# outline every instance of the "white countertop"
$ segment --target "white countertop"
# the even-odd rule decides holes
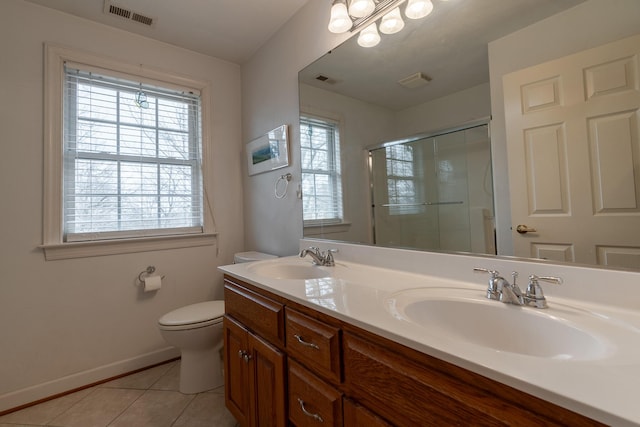
[[[595,331],[607,344],[608,354],[595,358],[546,358],[497,350],[447,336],[393,314],[394,297],[415,288],[442,288],[465,292],[485,298],[487,277],[477,276],[475,283],[425,274],[420,274],[344,261],[336,260],[339,276],[313,279],[275,279],[255,273],[255,265],[275,262],[308,265],[311,259],[294,256],[256,263],[238,264],[219,267],[224,273],[286,298],[422,352],[462,367],[607,424],[618,426],[640,425],[640,406],[637,401],[640,377],[640,314],[635,310],[558,297],[547,296],[550,308],[544,314],[562,313],[563,308],[586,313],[593,318],[602,319],[600,329]],[[518,328],[518,324],[509,324],[503,328]],[[492,300],[491,304],[503,304]],[[523,310],[537,309],[517,307]]]

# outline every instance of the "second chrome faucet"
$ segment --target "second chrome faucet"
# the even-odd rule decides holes
[[[486,295],[488,299],[497,300],[505,303],[530,306],[537,308],[547,308],[548,306],[541,287],[538,281],[545,281],[550,283],[561,284],[563,283],[562,279],[558,277],[530,275],[528,285],[524,294],[522,292],[516,282],[518,275],[517,271],[512,272],[512,284],[498,273],[498,271],[476,267],[473,271],[488,273],[490,276]]]
[[[335,264],[333,256],[333,252],[337,252],[337,249],[329,249],[325,252],[321,252],[319,248],[315,247],[310,247],[302,250],[299,254],[301,258],[308,255],[313,259],[313,264],[323,266],[334,266]]]

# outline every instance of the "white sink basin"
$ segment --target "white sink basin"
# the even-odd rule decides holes
[[[314,265],[308,260],[303,260],[291,259],[289,260],[272,260],[259,262],[248,266],[247,270],[257,275],[273,279],[288,279],[295,280],[316,279],[330,277],[332,273],[332,267],[325,267]]]
[[[536,357],[556,359],[589,360],[604,358],[611,354],[614,349],[607,339],[599,333],[598,322],[604,322],[589,312],[566,306],[556,305],[546,309],[538,309],[508,304],[486,299],[481,291],[461,288],[419,288],[400,292],[387,299],[387,309],[395,317],[418,325],[427,329],[429,333],[450,339],[459,340],[497,351],[514,353]]]

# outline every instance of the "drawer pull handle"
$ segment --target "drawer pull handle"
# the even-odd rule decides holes
[[[323,423],[324,421],[322,417],[318,414],[309,412],[305,407],[305,402],[300,398],[297,399],[300,405],[300,407],[303,413],[307,416],[312,418],[316,421]]]
[[[320,349],[319,346],[313,343],[305,341],[300,335],[296,334],[294,334],[294,336],[300,344],[309,347],[319,350]]]

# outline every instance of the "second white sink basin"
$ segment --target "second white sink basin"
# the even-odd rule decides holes
[[[249,265],[247,269],[251,272],[261,276],[273,279],[282,279],[299,280],[314,279],[330,277],[332,273],[331,267],[324,267],[312,264],[309,260],[297,259],[292,259],[288,260],[283,260],[263,261]]]
[[[598,333],[597,323],[602,320],[588,312],[565,306],[555,306],[548,309],[538,309],[503,303],[487,299],[477,290],[446,288],[421,288],[400,292],[387,299],[387,309],[396,317],[424,327],[431,334],[439,335],[448,339],[457,339],[497,351],[515,353],[535,357],[556,359],[589,360],[605,358],[614,350],[607,340]]]

